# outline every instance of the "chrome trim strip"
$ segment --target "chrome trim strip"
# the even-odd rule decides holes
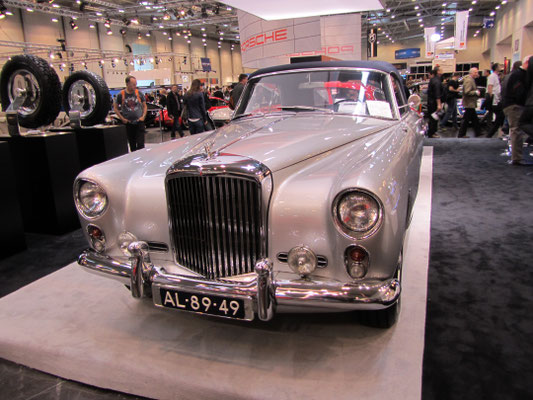
[[[340,310],[371,309],[382,309],[397,301],[401,292],[401,286],[398,277],[387,280],[365,279],[355,282],[345,283],[311,276],[305,279],[298,278],[293,274],[278,274],[281,279],[274,280],[271,262],[267,259],[261,259],[255,264],[256,278],[245,282],[227,279],[209,280],[204,278],[169,274],[163,268],[153,265],[144,257],[142,269],[147,284],[151,284],[154,305],[162,307],[160,288],[179,290],[203,294],[248,299],[253,308],[246,310],[247,320],[251,313],[258,312],[260,318],[271,318],[275,313],[277,306],[284,305],[324,308]],[[112,278],[117,278],[125,284],[131,284],[132,268],[130,264],[120,262],[89,249],[82,253],[78,261],[79,265],[91,272],[96,272]],[[282,275],[288,277],[283,280]]]

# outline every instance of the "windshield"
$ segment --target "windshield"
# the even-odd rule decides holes
[[[389,82],[387,74],[375,71],[357,70],[316,70],[281,73],[251,79],[242,95],[241,102],[234,116],[262,115],[284,111],[309,112],[323,112],[375,117],[390,119],[394,118],[393,103],[389,93]]]

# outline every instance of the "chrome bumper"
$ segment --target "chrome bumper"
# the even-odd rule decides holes
[[[169,274],[163,268],[153,265],[149,257],[148,245],[144,242],[133,242],[128,249],[133,254],[128,263],[118,261],[89,249],[83,252],[78,259],[78,264],[87,270],[118,279],[130,286],[132,295],[137,298],[152,297],[156,306],[163,307],[160,293],[162,288],[202,294],[244,299],[250,306],[245,311],[245,320],[252,320],[257,313],[259,319],[266,321],[272,319],[278,306],[314,308],[335,311],[362,309],[380,309],[385,308],[397,301],[401,290],[399,281],[395,279],[385,280],[366,280],[350,283],[308,279],[282,279],[274,280],[271,262],[267,259],[259,260],[255,266],[256,278],[250,282],[238,282],[227,280],[213,281],[197,277]]]

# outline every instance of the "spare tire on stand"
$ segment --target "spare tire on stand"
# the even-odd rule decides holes
[[[103,78],[96,74],[88,71],[76,71],[69,76],[65,82],[62,95],[64,108],[67,113],[74,109],[80,111],[81,121],[82,125],[89,126],[99,124],[104,122],[111,108],[111,97],[108,87]]]
[[[22,89],[26,90],[27,96],[23,104],[18,110],[18,119],[21,126],[28,128],[36,128],[53,123],[61,110],[61,84],[57,74],[47,61],[39,57],[31,55],[18,55],[13,57],[3,66],[0,78],[0,95],[3,111],[6,111],[9,106],[18,96],[18,91]]]

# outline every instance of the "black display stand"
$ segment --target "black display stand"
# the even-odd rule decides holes
[[[77,129],[75,130],[77,141],[81,170],[85,169],[89,167],[111,159],[128,153],[128,146],[126,128],[124,125],[113,126],[95,127]]]
[[[23,222],[17,192],[17,187],[10,152],[10,145],[5,142],[0,142],[0,185],[2,193],[0,197],[0,259],[26,249]]]
[[[126,129],[125,125],[117,125],[115,126],[108,126],[80,128],[56,128],[50,129],[50,132],[75,132],[79,155],[80,166],[82,170],[111,159],[128,153],[128,146]]]
[[[17,183],[18,198],[22,214],[25,232],[62,234],[79,228],[79,222],[73,199],[73,187],[74,179],[81,170],[75,132],[59,132],[53,133],[19,136],[0,136],[0,142],[8,142],[11,150],[11,157],[14,173]]]

